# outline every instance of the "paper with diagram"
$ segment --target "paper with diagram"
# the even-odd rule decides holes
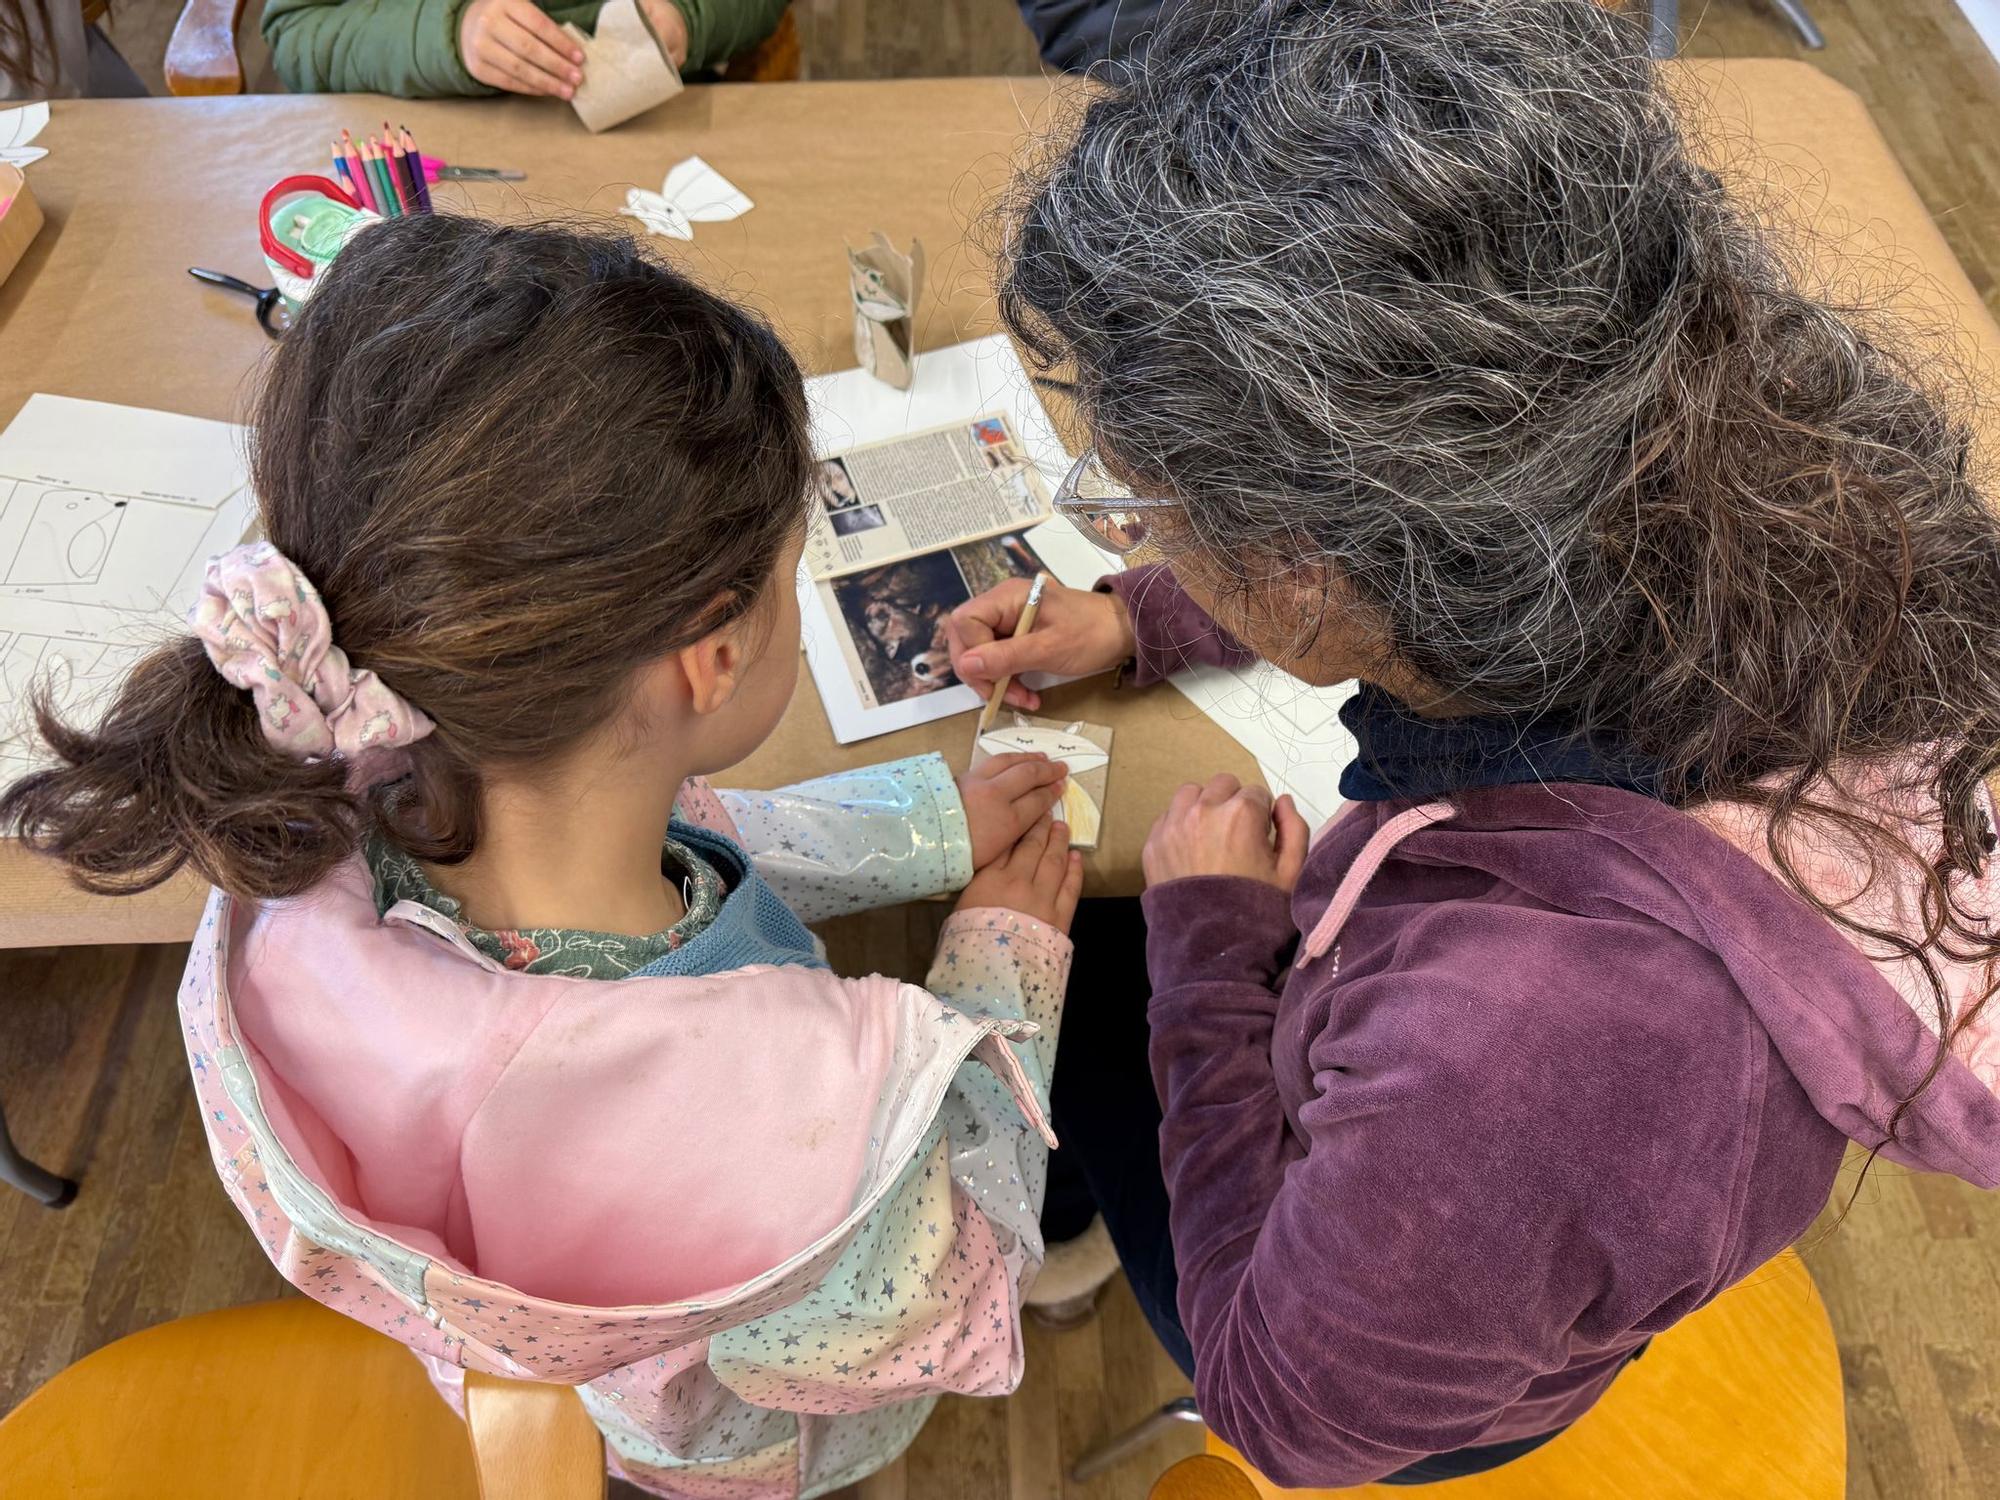
[[[37,394],[0,436],[0,784],[31,770],[41,754],[27,731],[26,710],[32,688],[46,681],[60,706],[75,717],[100,710],[125,672],[147,651],[182,632],[208,558],[242,540],[252,516],[240,427],[155,411]]]

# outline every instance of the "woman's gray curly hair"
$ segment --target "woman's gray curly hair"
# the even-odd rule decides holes
[[[1745,797],[1769,808],[1776,853],[1795,814],[1829,815],[1810,793],[1844,759],[1906,757],[1946,812],[1946,872],[1983,863],[1985,825],[1974,796],[2000,762],[2000,537],[1968,472],[1968,431],[1910,360],[1798,287],[1781,252],[1693,155],[1637,28],[1589,0],[1208,0],[1178,7],[1123,86],[1093,99],[1049,161],[1028,173],[1003,211],[1001,314],[1044,374],[1066,374],[1084,419],[1120,477],[1181,503],[1168,543],[1220,574],[1316,565],[1386,620],[1394,656],[1454,700],[1513,715],[1558,713],[1662,766],[1669,796]],[[1923,941],[1873,933],[1894,948],[1954,942],[2000,956],[2000,944],[1957,914],[1938,875]]]

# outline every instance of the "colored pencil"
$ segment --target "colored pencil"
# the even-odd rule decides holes
[[[368,183],[370,199],[374,212],[385,218],[392,216],[390,209],[382,203],[380,190],[381,184],[376,174],[371,152],[365,139],[356,146],[360,155],[363,171]]]
[[[406,125],[400,128],[400,142],[404,150],[406,167],[411,183],[417,194],[420,209],[424,212],[433,212],[433,206],[421,162],[422,158],[412,134]]]
[[[334,157],[335,176],[339,184],[348,196],[358,203],[361,201],[356,187],[343,160],[336,153]]]
[[[401,216],[400,203],[389,180],[387,168],[374,142],[370,140],[363,145],[364,156],[381,206],[379,210],[385,217],[394,218]]]
[[[398,180],[401,172],[392,158],[390,144],[377,137],[371,137],[371,144],[377,150],[389,181],[391,191],[395,194],[399,213],[405,215],[414,211],[408,197],[406,185]]]
[[[344,130],[342,136],[343,150],[342,154],[357,197],[364,208],[372,212],[377,212],[372,186],[368,179],[361,153],[354,143],[350,132]]]
[[[405,153],[401,145],[391,141],[387,148],[392,183],[398,191],[405,214],[414,214],[421,211],[414,188],[409,177]]]

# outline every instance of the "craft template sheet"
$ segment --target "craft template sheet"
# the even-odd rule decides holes
[[[240,427],[154,411],[37,394],[0,437],[0,780],[11,779],[37,763],[22,712],[35,685],[46,682],[70,714],[100,709],[108,693],[143,653],[181,633],[209,558],[241,540],[252,518]]]

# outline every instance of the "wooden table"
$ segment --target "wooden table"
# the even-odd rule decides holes
[[[993,330],[989,279],[966,233],[1053,105],[1042,80],[966,80],[697,87],[649,116],[595,139],[552,104],[515,99],[418,103],[345,96],[58,102],[44,140],[51,154],[31,170],[49,224],[0,294],[0,423],[36,390],[239,419],[265,342],[243,300],[193,285],[184,268],[203,264],[261,280],[254,214],[262,190],[288,170],[324,170],[328,138],[391,118],[409,123],[428,151],[457,162],[525,168],[526,183],[450,188],[451,205],[508,217],[612,214],[631,185],[657,186],[669,164],[698,152],[745,190],[757,208],[734,223],[702,226],[693,245],[661,245],[693,271],[772,317],[813,372],[852,366],[842,240],[859,243],[872,228],[924,240],[932,259],[919,347],[936,347]],[[1856,97],[1802,63],[1760,60],[1701,66],[1682,75],[1707,111],[1725,169],[1778,189],[1779,199],[1851,248],[1890,252],[1921,281],[1919,297],[1957,322],[1982,357],[2000,354],[1997,332]],[[1092,859],[1092,889],[1130,892],[1138,887],[1138,850],[1153,814],[1180,781],[1222,769],[1251,774],[1250,757],[1176,692],[1115,693],[1100,679],[1049,695],[1053,710],[1112,724],[1120,733],[1104,845]],[[0,946],[183,940],[190,932],[204,892],[188,879],[145,897],[110,903],[81,896],[16,845],[0,843]],[[938,747],[962,765],[970,720],[960,718],[843,748],[834,746],[817,695],[804,683],[779,733],[729,781],[759,786]],[[1746,135],[1771,153],[1767,161],[1741,161]]]

